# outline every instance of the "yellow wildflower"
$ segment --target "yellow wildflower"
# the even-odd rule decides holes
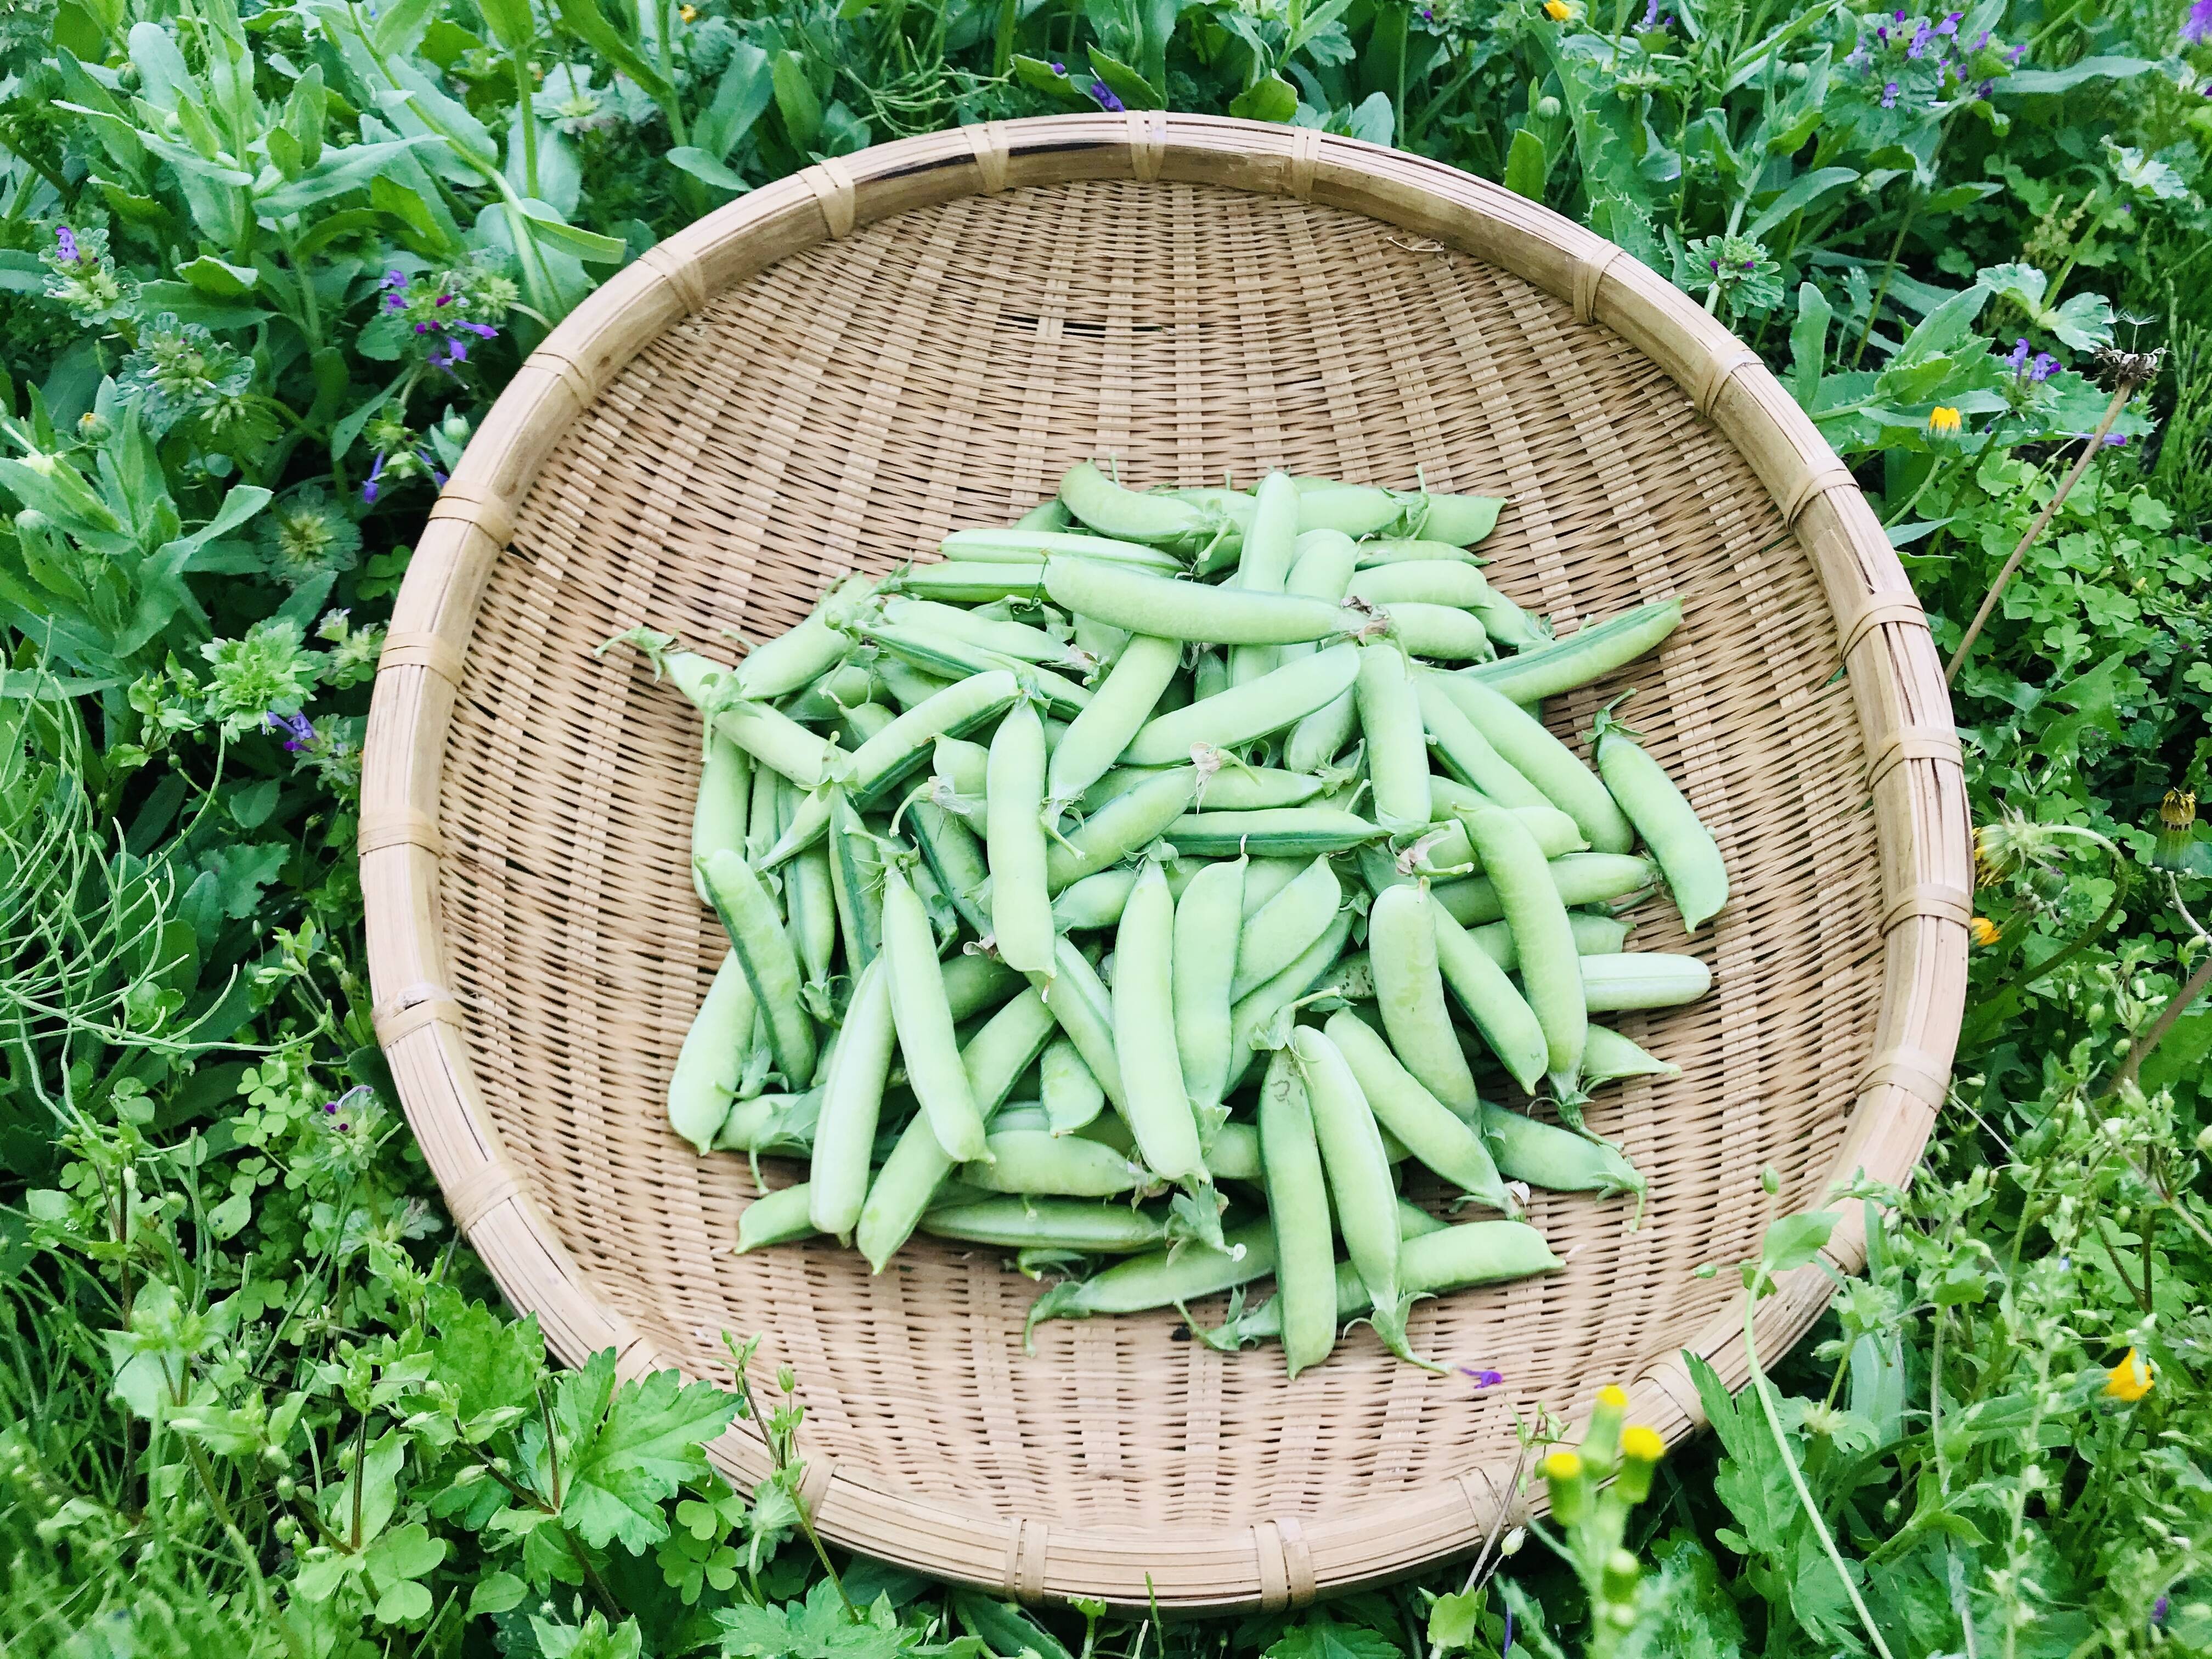
[[[1933,435],[1948,437],[1957,434],[1960,431],[1962,422],[1960,411],[1954,406],[1937,405],[1931,410],[1928,421],[1928,430]]]
[[[1625,1391],[1617,1385],[1607,1385],[1600,1390],[1597,1398],[1600,1404],[1616,1409],[1625,1410],[1629,1401]]]
[[[1558,1449],[1547,1455],[1542,1467],[1544,1474],[1549,1480],[1571,1481],[1579,1478],[1583,1472],[1583,1461],[1573,1450]]]
[[[684,4],[679,8],[679,15],[683,21],[689,23],[695,21],[698,14],[696,7],[690,4]]]
[[[2106,1396],[2130,1404],[2138,1401],[2154,1388],[2155,1380],[2148,1364],[2132,1346],[2118,1364],[2111,1369],[2103,1392]]]
[[[1565,0],[1546,0],[1542,9],[1545,14],[1554,21],[1564,22],[1569,21],[1572,15],[1571,9]]]
[[[1976,945],[1985,948],[1996,944],[2001,936],[2001,930],[1986,916],[1976,915],[1972,918],[1969,924],[1971,939]]]
[[[1663,1455],[1665,1443],[1658,1432],[1649,1425],[1637,1425],[1627,1427],[1622,1434],[1621,1447],[1624,1457],[1635,1462],[1655,1462]]]

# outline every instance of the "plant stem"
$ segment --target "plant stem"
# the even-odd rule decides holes
[[[2100,448],[2132,392],[2134,386],[2124,382],[2113,393],[2100,422],[2066,478],[2014,550],[1990,586],[1946,670],[1946,686],[1954,684],[1965,660],[2027,551],[2039,538]]]
[[[2212,951],[2208,951],[2204,960],[2169,1000],[2156,1019],[2136,1040],[2112,1079],[2099,1094],[2099,1101],[2111,1097],[2125,1086],[2135,1084],[2143,1064],[2212,981]]]

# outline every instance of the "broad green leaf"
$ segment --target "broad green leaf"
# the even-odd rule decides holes
[[[2064,68],[2052,70],[2018,70],[1996,81],[1996,92],[1997,96],[2044,94],[2063,92],[2094,78],[2125,79],[2143,74],[2158,67],[2154,60],[2126,56],[2102,55],[2084,58]]]
[[[731,58],[717,84],[714,98],[694,127],[695,147],[719,164],[726,162],[738,141],[747,134],[774,97],[773,77],[767,52],[749,42],[740,41],[732,46]]]
[[[1478,1632],[1477,1620],[1487,1597],[1481,1590],[1466,1590],[1438,1595],[1431,1607],[1425,1632],[1432,1650],[1447,1650],[1471,1647]]]
[[[1860,175],[1856,169],[1841,167],[1820,168],[1798,177],[1750,222],[1743,234],[1757,240],[1796,214],[1836,191],[1856,181]]]
[[[1074,106],[1091,106],[1094,102],[1068,75],[1054,73],[1050,64],[1035,58],[1017,54],[1012,62],[1015,76],[1024,85]]]
[[[678,146],[667,150],[665,158],[672,165],[714,187],[736,194],[750,191],[753,187],[743,176],[713,157],[706,149],[695,146]]]
[[[477,9],[497,44],[509,53],[520,52],[531,46],[535,32],[529,0],[478,0]]]
[[[1042,1659],[1073,1659],[1066,1648],[1022,1611],[980,1591],[957,1587],[951,1591],[953,1608],[963,1626],[984,1642],[992,1653],[1012,1656],[1028,1650]]]
[[[1265,1651],[1265,1659],[1405,1659],[1398,1644],[1380,1632],[1365,1626],[1341,1621],[1317,1611],[1286,1629]]]
[[[1515,131],[1507,158],[1504,181],[1507,189],[1531,200],[1542,202],[1548,167],[1547,147],[1541,136],[1527,126]]]
[[[702,1446],[723,1431],[737,1412],[738,1400],[703,1382],[685,1385],[678,1371],[665,1370],[616,1387],[611,1349],[562,1376],[556,1387],[556,1419],[568,1447],[562,1466],[566,1488],[562,1516],[586,1543],[601,1549],[617,1540],[635,1553],[662,1540],[668,1530],[661,1504],[686,1481],[703,1478],[708,1469]]]
[[[805,60],[796,52],[786,51],[776,54],[771,67],[773,94],[790,142],[802,152],[812,152],[819,140],[823,117],[822,107],[807,74]]]
[[[191,90],[195,83],[185,58],[167,30],[152,22],[141,22],[132,27],[128,38],[131,59],[139,73],[142,94],[155,106],[166,112],[174,110],[179,94]]]
[[[203,255],[177,268],[178,275],[194,288],[205,294],[220,298],[233,298],[243,295],[258,285],[258,273],[251,268],[232,265],[211,255]]]
[[[1298,100],[1296,88],[1279,76],[1270,75],[1261,77],[1231,101],[1229,112],[1233,116],[1280,124],[1289,122],[1296,112]]]
[[[620,264],[628,255],[628,246],[623,240],[566,224],[548,204],[526,199],[521,205],[535,237],[589,264]]]
[[[261,196],[255,205],[261,213],[274,217],[288,216],[354,190],[364,188],[400,154],[434,140],[419,137],[392,141],[351,145],[331,152],[297,179]]]
[[[1838,1218],[1832,1211],[1816,1211],[1778,1218],[1767,1227],[1762,1245],[1761,1264],[1771,1275],[1778,1275],[1811,1263],[1830,1236]]]
[[[1833,311],[1821,289],[1808,281],[1800,286],[1798,314],[1790,331],[1791,370],[1790,392],[1802,408],[1809,412],[1816,408],[1826,360],[1826,337]]]
[[[15,250],[0,250],[0,290],[31,294],[42,293],[49,278],[45,266],[35,254]]]
[[[510,1572],[499,1571],[489,1573],[477,1582],[470,1597],[468,1611],[470,1617],[508,1612],[520,1604],[528,1593],[528,1586],[525,1580]]]
[[[594,0],[554,0],[563,23],[658,102],[666,105],[675,95],[674,87],[609,21]]]
[[[1101,82],[1130,109],[1153,109],[1164,107],[1164,97],[1139,71],[1093,45],[1087,49],[1090,64]]]

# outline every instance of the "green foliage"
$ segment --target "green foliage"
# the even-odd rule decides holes
[[[2184,38],[2179,0],[2103,7],[1988,0],[1963,14],[1735,0],[556,0],[62,2],[0,10],[0,1644],[28,1655],[786,1656],[1375,1659],[1455,1654],[2212,1653],[2205,1085],[2212,1012],[2160,1016],[2201,963],[2212,842],[2187,805],[2212,763],[2212,338],[2197,298],[2211,272],[2212,43]],[[742,1341],[737,1391],[555,1364],[446,1224],[373,1038],[352,859],[368,684],[420,515],[520,358],[605,276],[708,210],[823,157],[957,122],[1121,105],[1230,112],[1396,144],[1497,180],[1609,235],[1752,340],[1865,485],[1949,650],[2108,410],[2098,350],[2169,351],[2024,557],[1958,680],[1985,918],[1955,1091],[1914,1191],[1856,1189],[1870,1250],[1808,1346],[1735,1397],[1693,1365],[1713,1434],[1661,1466],[1650,1501],[1551,1556],[1509,1530],[1474,1570],[1291,1614],[1163,1628],[1089,1607],[1036,1616],[823,1547],[805,1510],[799,1378],[757,1395]],[[1815,1265],[1828,1222],[1778,1214],[1744,1294]],[[740,1418],[771,1447],[770,1478],[733,1491],[705,1449]]]

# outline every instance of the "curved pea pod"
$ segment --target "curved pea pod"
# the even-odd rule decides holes
[[[938,738],[946,735],[958,736],[994,719],[1014,702],[1021,689],[1012,672],[999,670],[972,676],[899,715],[853,753],[849,781],[856,808],[866,811],[891,794],[906,777],[932,757]]]
[[[760,1094],[735,1103],[714,1139],[714,1150],[763,1154],[811,1156],[823,1092],[816,1088],[799,1094]]]
[[[1383,832],[1381,826],[1340,809],[1327,807],[1299,807],[1244,812],[1210,811],[1185,814],[1166,827],[1164,833],[1181,855],[1196,857],[1226,857],[1242,854],[1310,855],[1344,851],[1378,838]]]
[[[869,1186],[872,1153],[895,1042],[886,966],[880,957],[860,972],[830,1058],[810,1164],[811,1218],[815,1230],[849,1243]]]
[[[1460,677],[1480,683],[1517,704],[1531,703],[1585,685],[1629,663],[1663,641],[1680,625],[1683,612],[1680,599],[1670,599],[1642,605],[1511,657],[1460,671]]]
[[[1299,480],[1298,484],[1298,529],[1301,533],[1324,529],[1334,530],[1354,538],[1372,535],[1397,523],[1404,513],[1404,501],[1391,490],[1325,480]]]
[[[1534,1187],[1558,1191],[1590,1191],[1604,1198],[1623,1193],[1634,1194],[1640,1204],[1647,1188],[1644,1178],[1617,1148],[1611,1145],[1492,1104],[1485,1104],[1483,1129],[1504,1176]]]
[[[1599,775],[1648,847],[1684,919],[1686,928],[1693,933],[1726,904],[1729,882],[1717,842],[1665,771],[1609,714],[1601,712],[1594,733]]]
[[[899,1136],[891,1153],[872,1181],[854,1240],[877,1273],[903,1244],[952,1171],[956,1160],[943,1149],[925,1113],[918,1113]],[[1044,1047],[1054,1024],[1036,989],[1023,989],[994,1015],[961,1051],[960,1062],[977,1110],[988,1120]]]
[[[1395,830],[1429,823],[1431,814],[1426,738],[1410,661],[1397,642],[1385,639],[1359,646],[1355,702],[1364,739],[1375,814],[1383,827]]]
[[[1242,896],[1242,921],[1247,921],[1310,868],[1310,860],[1304,857],[1253,858],[1247,862]]]
[[[1494,528],[1505,499],[1474,495],[1425,494],[1407,511],[1406,522],[1410,534],[1466,548],[1487,537]]]
[[[1105,560],[1168,573],[1181,570],[1183,562],[1170,552],[1140,543],[1060,529],[1028,528],[1018,525],[1011,527],[969,529],[953,532],[941,540],[939,549],[947,561],[1027,563],[1034,570],[1053,556],[1068,556]]]
[[[1231,749],[1290,725],[1324,706],[1352,687],[1359,671],[1360,648],[1346,643],[1291,661],[1241,685],[1233,686],[1148,721],[1127,745],[1122,758],[1131,766],[1157,765],[1188,759],[1195,746]]]
[[[802,790],[812,790],[836,776],[848,757],[835,744],[765,703],[739,702],[719,708],[712,716],[714,731],[748,753],[757,763],[773,769]]]
[[[703,1154],[711,1150],[732,1105],[743,1070],[757,1008],[753,990],[734,949],[726,955],[683,1042],[670,1081],[666,1104],[671,1127]]]
[[[1273,1054],[1261,1087],[1259,1107],[1259,1135],[1273,1243],[1286,1366],[1291,1376],[1327,1358],[1335,1344],[1334,1235],[1331,1225],[1329,1196],[1306,1083],[1298,1060],[1288,1049]]]
[[[1099,1314],[1129,1314],[1180,1305],[1261,1278],[1275,1269],[1275,1250],[1268,1224],[1261,1221],[1228,1231],[1222,1250],[1194,1243],[1176,1250],[1154,1250],[1112,1267],[1088,1279],[1056,1284],[1033,1303],[1025,1326],[1025,1350],[1033,1352],[1035,1326],[1057,1319],[1086,1318]]]
[[[1343,609],[1323,601],[1177,580],[1094,561],[1056,558],[1045,566],[1045,590],[1057,605],[1138,635],[1224,645],[1285,644],[1320,640],[1350,631],[1351,617]]]
[[[1048,794],[1056,811],[1082,795],[1114,765],[1152,714],[1180,665],[1182,650],[1179,641],[1133,635],[1084,710],[1075,717],[1065,738],[1054,749],[1048,773]]]
[[[1054,974],[1029,975],[1059,1025],[1116,1109],[1127,1108],[1123,1081],[1116,1054],[1112,996],[1079,950],[1063,935],[1056,945]]]
[[[854,659],[839,665],[781,703],[782,713],[805,725],[836,724],[854,709],[870,703],[879,686],[872,666]]]
[[[1106,928],[1117,925],[1139,872],[1131,867],[1106,869],[1071,884],[1051,900],[1050,912],[1054,927],[1060,932]]]
[[[1196,791],[1197,775],[1194,769],[1185,767],[1162,773],[1105,805],[1085,823],[1049,847],[1047,854],[1047,887],[1054,894],[1089,875],[1108,868],[1158,839],[1179,821]]]
[[[1285,743],[1283,758],[1285,767],[1292,770],[1317,771],[1329,765],[1351,740],[1358,724],[1355,695],[1349,689],[1331,702],[1297,721]]]
[[[1228,763],[1201,781],[1195,804],[1204,809],[1244,811],[1269,810],[1307,805],[1323,791],[1322,779],[1278,768],[1246,766],[1231,757]]]
[[[894,865],[886,867],[884,884],[883,953],[889,961],[890,997],[893,1018],[909,1082],[932,1130],[948,1155],[959,1162],[983,1157],[984,1124],[962,1066],[928,914],[902,872]]]
[[[769,700],[785,696],[814,681],[849,654],[854,642],[842,623],[872,596],[876,584],[866,576],[848,575],[834,583],[823,594],[811,614],[794,628],[748,652],[736,671],[738,696],[751,700]]]
[[[1573,817],[1595,851],[1626,854],[1634,844],[1634,830],[1599,779],[1539,720],[1485,684],[1458,675],[1431,672],[1430,677],[1516,770],[1534,785],[1555,805]],[[1501,801],[1507,805],[1531,804],[1519,801]]]
[[[1490,1049],[1525,1092],[1534,1093],[1549,1065],[1550,1046],[1543,1024],[1498,963],[1441,906],[1431,908],[1439,968],[1446,984]]]
[[[1001,720],[989,748],[986,839],[991,881],[990,911],[993,934],[1002,957],[1024,973],[1049,970],[1054,950],[1054,921],[1046,882],[1046,841],[1043,816],[1046,757],[1042,724],[1033,708],[1021,703]]]
[[[933,630],[900,628],[887,623],[864,621],[855,625],[886,653],[946,681],[949,690],[967,678],[1000,672],[1018,673],[1021,684],[1039,699],[1046,710],[1054,715],[1073,719],[1087,706],[1091,695],[1086,688],[1061,674]]]
[[[957,795],[981,799],[988,791],[988,745],[941,734],[933,744],[932,763],[934,776],[950,784]]]
[[[1605,1083],[1637,1076],[1673,1077],[1680,1075],[1680,1067],[1652,1055],[1627,1037],[1607,1027],[1592,1024],[1585,1053],[1584,1086],[1594,1087]]]
[[[1344,1058],[1378,1123],[1414,1158],[1477,1201],[1511,1216],[1519,1212],[1479,1131],[1436,1098],[1400,1062],[1385,1040],[1354,1014],[1341,1011],[1329,1018],[1324,1031]]]
[[[1207,866],[1191,880],[1176,902],[1173,921],[1173,1029],[1183,1082],[1203,1139],[1209,1127],[1218,1131],[1231,1066],[1231,1012],[1238,961],[1238,940],[1248,861],[1240,858]]]
[[[1299,527],[1300,495],[1288,473],[1274,472],[1263,478],[1255,491],[1250,520],[1244,526],[1234,585],[1247,592],[1284,592],[1295,555]],[[1261,678],[1275,665],[1277,647],[1272,645],[1243,645],[1232,649],[1229,661],[1231,684],[1243,684]]]
[[[1294,559],[1283,591],[1293,595],[1340,605],[1346,596],[1358,563],[1359,548],[1349,536],[1336,529],[1322,528],[1300,532],[1294,545]],[[1316,648],[1309,642],[1276,647],[1279,664],[1310,653]]]
[[[1547,1039],[1548,1074],[1561,1097],[1575,1097],[1587,1036],[1588,1014],[1581,962],[1564,902],[1540,850],[1525,828],[1510,814],[1494,808],[1476,808],[1462,816],[1496,891],[1516,944],[1525,994]]]
[[[1033,506],[1015,520],[1012,528],[1018,531],[1062,531],[1073,523],[1073,515],[1065,503],[1055,495]]]
[[[931,1209],[923,1214],[919,1230],[936,1237],[1011,1249],[1062,1249],[1100,1255],[1145,1251],[1166,1241],[1166,1225],[1163,1218],[1121,1203],[1065,1198],[1004,1196]]]
[[[1243,922],[1233,952],[1222,951],[1222,941],[1230,935],[1216,929],[1202,939],[1193,934],[1193,951],[1210,951],[1216,958],[1227,958],[1234,971],[1222,1009],[1247,995],[1290,964],[1325,933],[1344,902],[1341,884],[1326,854],[1314,859],[1300,873]]]
[[[1217,1180],[1260,1181],[1264,1177],[1260,1131],[1255,1124],[1228,1121],[1219,1127],[1207,1149],[1209,1169]]]
[[[1496,651],[1480,617],[1470,611],[1418,602],[1402,602],[1386,608],[1390,622],[1390,635],[1407,654],[1423,659],[1462,661],[1490,659]]]
[[[766,1018],[768,1039],[779,1071],[794,1085],[811,1082],[817,1054],[813,1028],[802,1004],[799,964],[773,901],[750,865],[726,849],[714,854],[702,866],[713,904],[732,942],[757,1004]]]
[[[1480,562],[1473,554],[1451,543],[1428,538],[1401,537],[1378,537],[1358,543],[1359,570],[1364,571],[1395,565],[1427,563],[1455,563],[1475,568]]]
[[[1475,792],[1467,791],[1450,804],[1438,803],[1455,816],[1419,839],[1419,855],[1407,878],[1413,874],[1453,875],[1480,872],[1481,864],[1455,811],[1484,802]],[[1587,848],[1578,827],[1566,815],[1549,807],[1508,809],[1522,819],[1548,860]]]
[[[1469,609],[1492,593],[1490,584],[1474,562],[1454,548],[1451,558],[1410,560],[1376,564],[1358,569],[1348,582],[1346,592],[1370,605],[1386,606],[1414,602]]]
[[[1585,957],[1620,954],[1631,929],[1630,923],[1614,917],[1583,911],[1570,911],[1569,921],[1578,955]],[[1463,936],[1501,969],[1510,973],[1518,968],[1518,953],[1508,923],[1501,920],[1463,930]]]
[[[750,1201],[740,1214],[736,1255],[778,1243],[797,1242],[817,1235],[811,1218],[811,1194],[808,1183],[802,1182],[761,1195]]]
[[[1283,1333],[1284,1317],[1279,1297],[1272,1297],[1232,1317],[1211,1331],[1190,1325],[1194,1335],[1218,1351],[1233,1352],[1255,1341],[1279,1339]],[[1366,1314],[1371,1304],[1354,1264],[1340,1261],[1334,1267],[1334,1317],[1339,1328]],[[1408,1241],[1443,1231],[1449,1224],[1400,1200],[1401,1237]],[[1404,1248],[1401,1245],[1401,1278]]]
[[[810,1013],[825,1023],[834,1018],[830,982],[832,961],[836,951],[840,919],[834,896],[832,871],[829,854],[819,844],[792,861],[784,878],[784,896],[789,930],[805,977],[800,993]]]
[[[1093,463],[1086,460],[1069,469],[1060,480],[1060,496],[1075,519],[1103,537],[1188,551],[1203,545],[1218,533],[1224,523],[1219,514],[1189,501],[1159,494],[1131,490],[1114,482]]]
[[[1038,596],[1042,593],[1042,561],[988,556],[980,550],[972,555],[912,567],[883,580],[884,592],[954,604],[987,604],[1009,598]]]
[[[1142,1164],[1103,1144],[1075,1135],[1054,1135],[1049,1130],[994,1128],[986,1141],[991,1160],[959,1166],[958,1178],[985,1191],[1005,1194],[1075,1197],[1108,1197],[1149,1186],[1152,1178]]]
[[[1145,869],[1132,891],[1116,933],[1112,1006],[1115,1055],[1123,1085],[1122,1111],[1135,1135],[1146,1164],[1165,1182],[1204,1181],[1206,1177],[1197,1117],[1184,1083],[1175,1038],[1176,1026],[1172,970],[1175,908],[1164,876],[1156,864]]]
[[[692,851],[695,889],[702,903],[711,903],[697,862],[723,849],[744,854],[749,825],[752,775],[751,763],[742,750],[711,728],[705,732],[700,781],[692,823]]]
[[[1407,1300],[1397,1273],[1401,1237],[1395,1182],[1373,1112],[1342,1054],[1326,1035],[1312,1027],[1298,1027],[1292,1034],[1291,1049],[1304,1081],[1328,1193],[1347,1252],[1374,1305],[1370,1317],[1386,1346],[1404,1359],[1424,1364],[1409,1348],[1405,1327]]]
[[[1593,1013],[1680,1006],[1700,999],[1711,989],[1711,972],[1702,960],[1687,955],[1643,951],[1621,954],[1583,956],[1580,962],[1585,1008]]]
[[[1349,909],[1340,912],[1327,933],[1287,968],[1234,1005],[1231,1012],[1230,1077],[1224,1094],[1232,1093],[1255,1059],[1257,1044],[1276,1047],[1287,1038],[1281,1030],[1285,1012],[1325,976],[1341,952],[1352,928],[1353,916]]]
[[[951,1012],[956,1021],[963,1021],[1005,1005],[1025,987],[1026,979],[989,955],[959,953],[942,963],[942,976]]]
[[[1654,871],[1649,860],[1639,856],[1598,853],[1577,853],[1547,860],[1547,872],[1565,906],[1601,903],[1642,890],[1651,884]],[[1464,927],[1498,921],[1505,914],[1491,877],[1485,875],[1439,883],[1434,890],[1437,901]]]
[[[1368,948],[1376,988],[1376,1002],[1393,1048],[1401,1063],[1430,1091],[1462,1118],[1473,1119],[1479,1102],[1472,1075],[1454,1036],[1440,969],[1433,901],[1423,885],[1394,886],[1376,896],[1370,910]]]
[[[1516,809],[1545,807],[1559,810],[1547,794],[1504,757],[1478,726],[1468,719],[1435,675],[1425,673],[1415,676],[1416,696],[1436,757],[1454,776],[1495,805]]]
[[[1516,1220],[1488,1220],[1458,1224],[1405,1242],[1401,1253],[1401,1280],[1408,1295],[1419,1297],[1440,1294],[1482,1284],[1524,1278],[1557,1270],[1563,1265],[1536,1228]]]
[[[883,614],[896,627],[938,630],[1017,660],[1087,674],[1095,665],[1089,655],[1040,628],[927,599],[896,598],[883,602]]]
[[[990,931],[988,911],[981,900],[988,878],[984,850],[973,832],[959,817],[929,801],[917,801],[906,809],[906,820],[914,840],[939,888],[957,914],[979,936]],[[875,902],[879,915],[879,896]]]
[[[1098,1121],[1105,1103],[1105,1092],[1071,1041],[1063,1036],[1048,1041],[1040,1058],[1041,1107],[1050,1133],[1064,1136],[1084,1129]]]

